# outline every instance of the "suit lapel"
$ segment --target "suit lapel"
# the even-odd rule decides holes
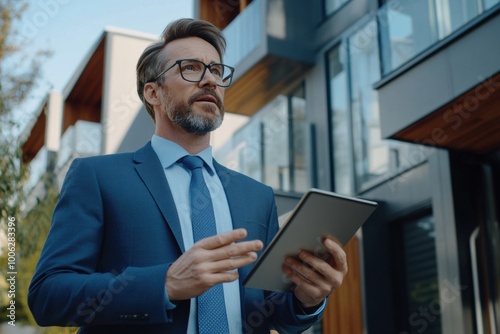
[[[185,252],[180,224],[177,212],[170,188],[165,176],[160,162],[156,154],[152,148],[150,141],[147,145],[135,152],[134,159],[137,165],[135,167],[139,175],[147,187],[167,222],[182,252]]]

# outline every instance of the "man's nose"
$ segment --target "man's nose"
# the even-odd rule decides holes
[[[207,68],[204,73],[202,78],[200,82],[200,86],[204,86],[207,85],[211,86],[215,86],[217,85],[217,81],[216,77],[212,74],[209,68]]]

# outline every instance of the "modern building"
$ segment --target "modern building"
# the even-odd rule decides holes
[[[224,62],[236,68],[234,84],[226,91],[226,111],[248,117],[248,121],[216,155],[219,160],[275,188],[279,212],[288,211],[307,188],[314,187],[378,201],[381,206],[347,246],[350,270],[344,286],[332,296],[329,308],[318,333],[500,333],[500,190],[500,1],[496,0],[252,0],[200,0],[196,2],[198,16],[223,28],[229,46]]]
[[[105,154],[135,150],[151,137],[154,127],[136,94],[135,75],[135,66],[138,58],[146,46],[156,40],[158,37],[111,27],[105,30],[84,57],[80,65],[62,92],[52,91],[47,96],[36,113],[37,117],[26,133],[26,138],[22,147],[24,163],[29,163],[31,172],[27,187],[28,197],[26,210],[33,206],[38,198],[42,197],[45,190],[45,181],[42,175],[54,175],[54,181],[60,187],[70,163],[76,157]]]
[[[500,333],[500,233],[498,213],[500,208],[500,60],[500,0],[197,0],[195,4],[196,16],[212,22],[223,29],[229,45],[224,62],[236,68],[234,83],[226,92],[226,111],[246,121],[215,153],[219,161],[275,188],[279,214],[286,214],[306,190],[313,187],[378,201],[380,207],[346,247],[350,269],[343,286],[332,295],[323,321],[312,330],[316,333],[441,333],[460,334]],[[135,93],[135,64],[139,55],[156,37],[110,27],[96,42],[63,92],[51,92],[43,103],[23,147],[24,160],[33,167],[29,188],[33,199],[40,196],[43,171],[55,171],[58,180],[62,179],[73,157],[135,150],[151,137],[153,126]],[[223,138],[229,130],[221,129],[218,134]]]

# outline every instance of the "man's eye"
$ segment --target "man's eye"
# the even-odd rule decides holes
[[[183,68],[183,71],[196,71],[196,66],[195,66],[192,64],[187,64],[189,65],[185,65]]]
[[[211,70],[211,74],[218,77],[222,77],[222,69],[218,67],[212,67]]]

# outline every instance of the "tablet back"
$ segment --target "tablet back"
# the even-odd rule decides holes
[[[316,189],[310,189],[302,198],[296,207],[270,244],[262,254],[243,282],[246,287],[275,291],[285,291],[292,288],[290,283],[283,274],[281,268],[286,255],[294,256],[302,249],[308,250],[317,256],[324,258],[328,256],[322,242],[324,237],[331,236],[341,244],[345,245],[377,207],[377,203],[357,198],[339,195],[334,193]]]

